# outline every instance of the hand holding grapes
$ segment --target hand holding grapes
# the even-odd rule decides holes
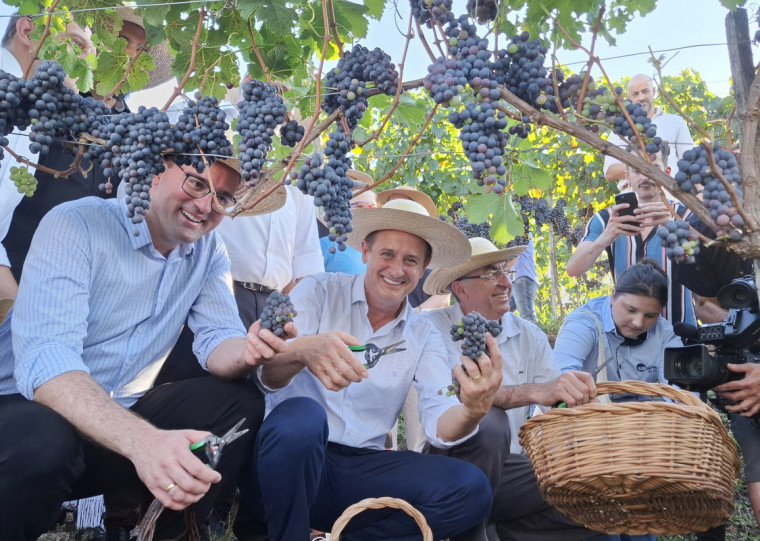
[[[499,389],[502,379],[502,361],[500,352],[492,335],[486,333],[486,345],[487,353],[481,353],[475,361],[465,354],[461,358],[462,364],[455,366],[452,372],[453,377],[457,379],[460,385],[459,398],[462,404],[475,416],[484,416],[492,405],[495,393]]]

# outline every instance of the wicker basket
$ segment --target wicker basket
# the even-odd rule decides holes
[[[410,515],[416,522],[423,534],[423,541],[433,541],[433,534],[424,517],[419,511],[406,501],[401,499],[389,497],[382,497],[378,498],[371,498],[363,500],[348,507],[334,523],[330,536],[330,541],[339,541],[341,533],[352,518],[361,512],[368,509],[380,509],[389,507],[401,510]]]
[[[592,403],[573,408],[554,409],[525,422],[520,432],[520,441],[532,461],[541,491],[546,500],[569,518],[591,529],[608,534],[679,534],[702,531],[723,523],[733,512],[734,479],[739,475],[740,463],[736,448],[718,414],[692,394],[666,385],[632,381],[599,383],[597,387],[600,394],[629,393],[670,398],[679,403],[655,401],[605,404]]]

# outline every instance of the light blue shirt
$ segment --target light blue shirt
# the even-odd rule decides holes
[[[165,258],[155,250],[146,223],[134,226],[126,216],[126,208],[122,200],[89,197],[57,206],[42,220],[32,242],[14,307],[0,328],[0,394],[21,393],[31,400],[36,387],[69,370],[89,373],[122,406],[129,407],[151,387],[165,359],[175,344],[186,318],[195,334],[193,349],[204,367],[210,353],[224,340],[245,335],[231,290],[230,264],[223,243],[214,231],[192,244],[178,246]]]
[[[501,318],[502,330],[495,339],[502,357],[502,386],[546,383],[557,379],[560,375],[546,335],[534,324],[507,312]],[[458,303],[449,307],[423,312],[423,317],[429,320],[444,337],[448,354],[449,368],[461,363],[460,359],[462,342],[455,342],[449,338],[451,327],[459,322],[464,315]],[[523,450],[518,437],[520,428],[528,416],[531,407],[527,405],[506,410],[511,433],[510,452],[520,454]]]
[[[610,295],[593,299],[567,316],[561,328],[554,347],[554,355],[561,371],[578,370],[594,373],[598,365],[598,350],[600,341],[596,324],[592,316],[583,311],[592,312],[600,321],[603,333],[604,361],[612,359],[606,367],[608,381],[635,380],[653,383],[658,382],[665,383],[663,369],[664,349],[668,347],[683,347],[681,339],[674,334],[670,323],[661,316],[652,328],[647,331],[645,341],[636,345],[627,345],[623,343],[625,338],[617,332],[611,313]]]
[[[362,259],[362,253],[351,246],[346,245],[345,250],[341,251],[337,249],[337,244],[328,237],[322,237],[320,240],[320,246],[324,261],[324,270],[327,272],[338,272],[355,275],[364,274],[366,266]],[[336,250],[334,254],[329,252],[331,247],[335,247]]]
[[[526,277],[537,283],[538,283],[538,277],[535,262],[535,255],[533,238],[531,237],[526,248],[517,258],[512,268],[516,273],[516,278]]]
[[[406,351],[385,355],[370,371],[367,379],[336,392],[328,390],[306,368],[296,375],[290,385],[267,396],[267,412],[286,399],[307,396],[322,404],[327,414],[329,427],[329,441],[357,448],[384,449],[386,435],[395,423],[406,399],[409,388],[414,384],[419,396],[419,410],[422,427],[431,444],[441,448],[457,445],[476,432],[454,442],[444,442],[437,437],[437,421],[444,412],[459,402],[455,397],[437,393],[451,384],[451,375],[441,335],[406,302],[399,316],[374,332],[368,318],[368,307],[364,287],[364,275],[355,276],[338,273],[321,273],[303,278],[290,295],[298,314],[294,320],[301,337],[338,330],[349,333],[364,343],[374,343],[380,348],[405,339]],[[356,352],[357,357],[364,363],[364,352]]]

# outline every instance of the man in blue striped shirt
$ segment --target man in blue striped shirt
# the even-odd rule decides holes
[[[240,180],[237,160],[227,160],[199,174],[194,169],[167,161],[165,171],[155,176],[150,191],[152,206],[142,223],[132,224],[126,214],[126,201],[88,197],[55,207],[42,221],[32,243],[14,307],[0,328],[0,430],[6,443],[0,449],[0,538],[7,540],[32,540],[53,526],[63,500],[103,493],[107,497],[117,497],[120,504],[156,498],[169,509],[179,511],[194,503],[197,516],[205,516],[222,485],[233,481],[252,450],[253,440],[264,413],[264,399],[254,386],[230,380],[245,374],[261,357],[249,346],[231,291],[230,265],[223,243],[213,230],[223,218],[222,209],[233,202]],[[153,387],[153,382],[186,319],[196,335],[193,349],[203,367],[220,378],[200,378]],[[243,416],[250,431],[227,448],[216,472],[190,453],[189,446],[211,433],[222,435]],[[182,513],[165,513],[159,524],[159,539],[180,536],[185,527]],[[128,532],[138,516],[111,517],[107,530]]]
[[[566,265],[567,274],[572,277],[580,276],[590,269],[603,252],[607,251],[613,282],[628,268],[645,258],[652,258],[664,269],[669,279],[670,297],[667,304],[663,309],[663,316],[672,324],[680,322],[695,324],[695,319],[691,291],[674,281],[674,265],[666,256],[662,238],[657,235],[658,226],[673,218],[671,212],[682,219],[689,215],[688,207],[677,201],[668,201],[667,206],[661,197],[661,191],[654,181],[629,167],[626,173],[626,178],[638,200],[638,206],[633,217],[618,214],[627,207],[621,204],[597,212],[586,227],[585,235]],[[657,154],[655,164],[668,174],[669,170],[667,165],[669,150],[668,144],[663,143],[661,152]]]

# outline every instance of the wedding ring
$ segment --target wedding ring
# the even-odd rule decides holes
[[[478,381],[476,380],[480,379],[481,375],[480,374],[476,374],[476,375],[471,377],[471,379],[474,381]]]
[[[176,486],[176,484],[172,482],[165,488],[165,490],[167,493],[174,489]]]

